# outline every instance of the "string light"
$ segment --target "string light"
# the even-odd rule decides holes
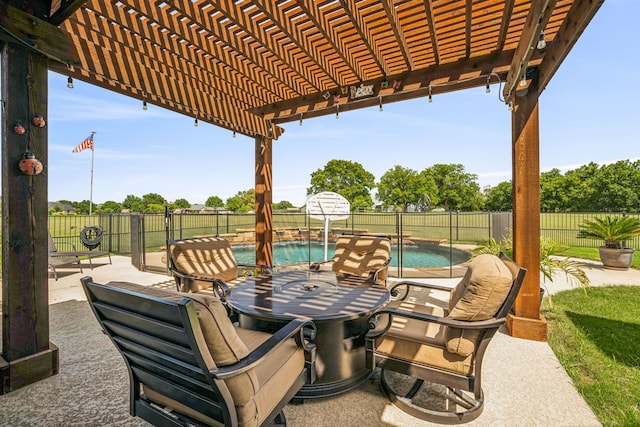
[[[299,126],[302,126],[303,122],[303,114],[301,113],[300,115]]]
[[[340,104],[336,105],[336,119],[339,119],[339,105]]]
[[[73,80],[71,76],[69,76],[67,80],[67,88],[72,89],[74,88]]]
[[[428,102],[431,103],[432,103],[432,89],[431,84],[429,87]]]
[[[380,96],[379,99],[379,111],[382,112],[383,110],[382,100],[382,96]]]
[[[545,49],[546,47],[546,42],[544,32],[544,30],[541,30],[538,42],[537,43],[537,49],[541,51]]]
[[[194,120],[194,127],[198,127],[198,115],[197,112]]]
[[[234,129],[233,134],[233,138],[236,138],[236,132]]]
[[[526,76],[526,72],[523,72],[519,85],[522,87],[526,86],[527,85]]]
[[[488,75],[487,77],[486,86],[486,93],[490,93],[490,76],[492,75]]]
[[[142,107],[142,109],[146,111],[148,109],[147,105],[147,101],[145,100],[143,100]]]

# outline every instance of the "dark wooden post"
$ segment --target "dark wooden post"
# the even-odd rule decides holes
[[[546,342],[547,332],[547,321],[540,316],[540,182],[538,92],[534,84],[529,85],[527,93],[521,96],[516,96],[512,117],[512,130],[513,212],[513,242],[514,260],[528,271],[514,306],[514,310],[507,318],[507,326],[512,336]]]
[[[2,256],[2,355],[0,359],[0,395],[58,373],[58,350],[49,340],[48,277],[48,256],[47,177],[48,149],[47,126],[39,127],[32,124],[32,116],[41,114],[47,121],[47,58],[31,52],[19,44],[3,43],[1,54],[2,101],[4,109],[2,116]],[[32,151],[45,167],[40,175],[28,176],[20,171],[18,164],[27,150]],[[27,129],[23,135],[14,132],[14,126],[18,121]]]
[[[272,139],[264,137],[257,137],[255,141],[255,222],[256,248],[256,262],[261,265],[273,266],[273,234],[272,199]]]

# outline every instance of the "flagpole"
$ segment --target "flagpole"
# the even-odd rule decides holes
[[[95,145],[94,143],[91,149],[92,153],[91,166],[90,189],[90,197],[89,216],[89,220],[91,224],[92,218],[92,203],[93,181],[94,159],[94,149]],[[93,136],[97,133],[94,131],[91,132],[92,142],[93,140]]]

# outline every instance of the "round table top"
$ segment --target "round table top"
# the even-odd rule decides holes
[[[332,271],[292,271],[249,278],[234,286],[228,299],[229,305],[237,312],[257,318],[283,320],[293,318],[308,318],[315,321],[330,320],[349,320],[367,316],[384,305],[389,301],[389,293],[386,287],[374,283],[366,278],[337,274]]]

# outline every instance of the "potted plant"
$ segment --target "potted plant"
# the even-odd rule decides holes
[[[622,216],[607,216],[604,218],[595,218],[592,220],[586,220],[578,226],[582,229],[578,233],[578,238],[586,238],[600,240],[604,242],[604,246],[598,247],[601,261],[606,268],[627,270],[631,264],[633,257],[634,249],[625,247],[624,242],[632,238],[640,235],[640,219],[634,217]]]

